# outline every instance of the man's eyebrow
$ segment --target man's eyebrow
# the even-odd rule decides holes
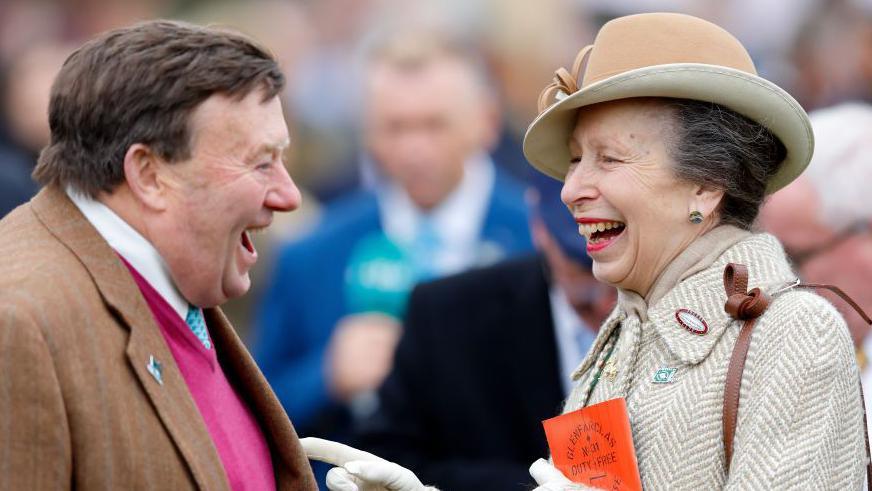
[[[290,138],[286,138],[276,143],[266,143],[259,146],[252,152],[251,156],[256,157],[265,154],[273,154],[275,153],[282,154],[289,148],[290,144]]]

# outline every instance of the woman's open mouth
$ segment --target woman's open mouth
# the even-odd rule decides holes
[[[604,249],[613,243],[622,234],[626,227],[624,223],[619,221],[584,218],[580,218],[576,220],[579,225],[579,233],[584,236],[586,240],[588,253],[596,252]]]

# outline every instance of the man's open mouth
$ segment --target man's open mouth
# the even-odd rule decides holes
[[[251,237],[248,230],[244,230],[241,234],[241,244],[250,254],[255,254],[255,249],[252,242]]]

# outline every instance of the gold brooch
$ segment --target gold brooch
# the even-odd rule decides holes
[[[609,359],[605,365],[603,371],[603,375],[610,381],[614,381],[617,375],[617,367],[615,362],[613,359]]]

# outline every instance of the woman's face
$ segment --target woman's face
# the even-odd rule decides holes
[[[572,161],[567,173],[561,197],[579,224],[579,232],[587,238],[587,251],[593,260],[593,273],[600,281],[645,295],[664,268],[697,237],[714,226],[716,219],[712,215],[721,194],[678,179],[673,174],[673,163],[668,151],[670,145],[674,144],[674,123],[672,113],[660,102],[650,99],[629,99],[598,104],[581,109],[569,143]],[[691,224],[688,218],[690,211],[699,210],[706,216],[703,224]]]

